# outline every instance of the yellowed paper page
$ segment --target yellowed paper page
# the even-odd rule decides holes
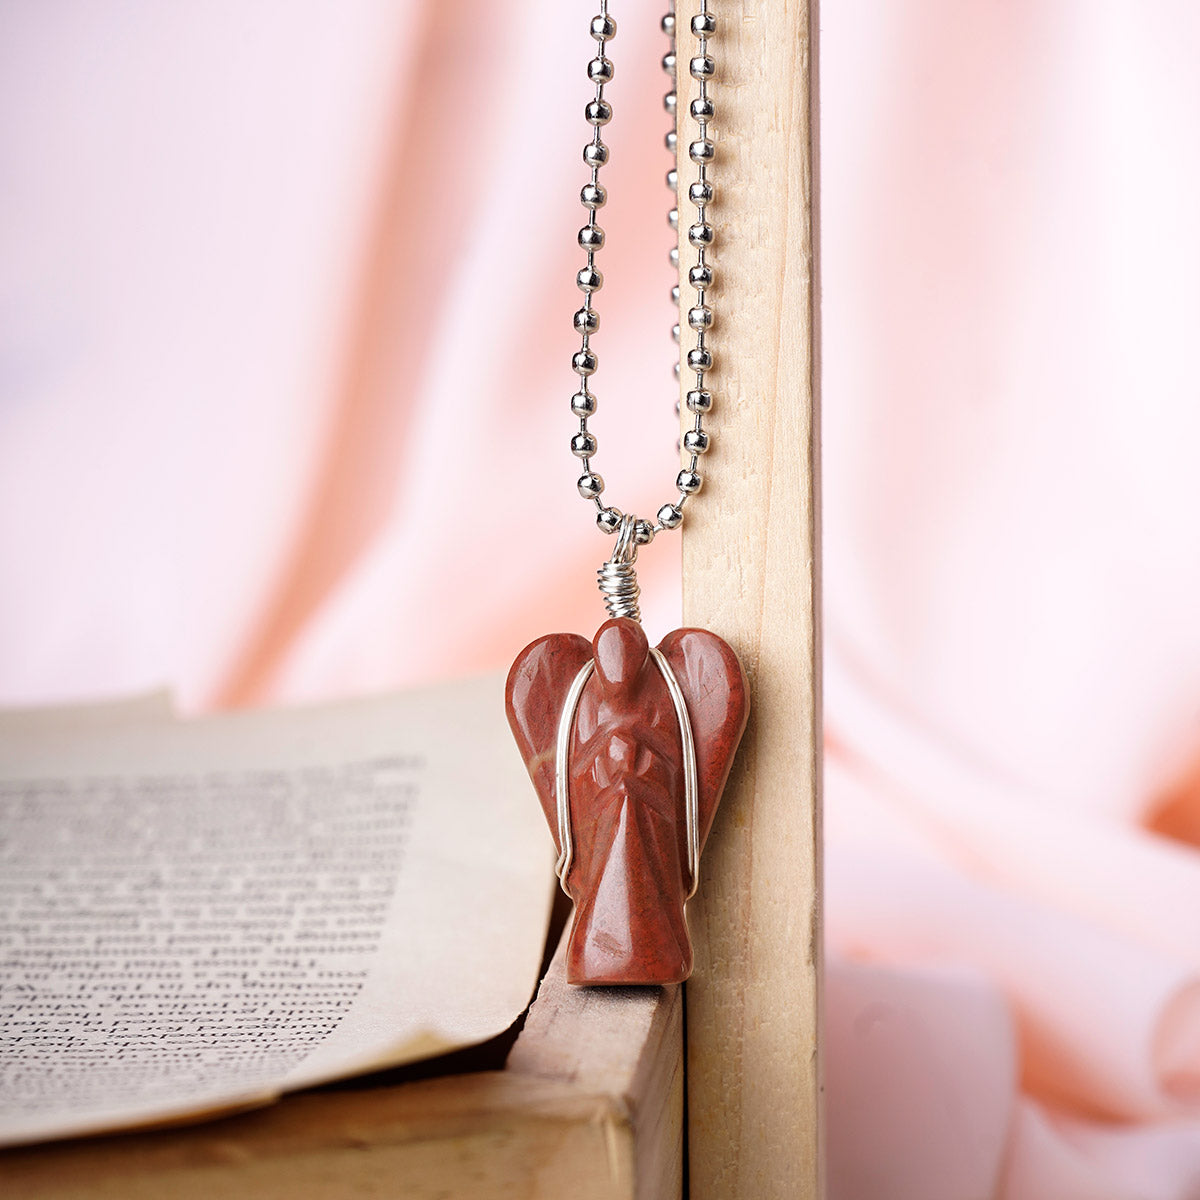
[[[288,1090],[482,1041],[506,1029],[530,1000],[544,943],[552,885],[549,840],[504,721],[501,679],[489,677],[398,696],[310,709],[248,712],[181,722],[76,724],[70,736],[0,727],[0,1142],[9,1144],[132,1126],[254,1104]]]

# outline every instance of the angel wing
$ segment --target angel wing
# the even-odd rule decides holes
[[[506,704],[509,722],[559,851],[555,783],[555,759],[557,730],[567,694],[581,667],[592,658],[592,644],[579,634],[553,634],[538,639],[520,652],[509,673],[506,686]]]
[[[685,628],[673,631],[660,642],[659,648],[674,672],[683,692],[692,726],[696,751],[699,791],[698,799],[699,841],[702,850],[711,828],[715,813],[749,714],[749,691],[745,674],[733,649],[718,636],[706,630]]]

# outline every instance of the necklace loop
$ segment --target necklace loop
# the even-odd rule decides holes
[[[616,545],[610,558],[597,572],[598,585],[610,618],[624,617],[640,622],[641,618],[639,605],[640,589],[634,568],[638,547],[638,518],[632,514],[626,514],[621,519]]]
[[[625,514],[622,518],[615,547],[610,560],[615,563],[632,565],[636,560],[638,549],[637,533],[638,519],[632,514]]]

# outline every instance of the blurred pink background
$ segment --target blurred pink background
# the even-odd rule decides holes
[[[1200,1196],[1200,370],[1200,6],[1180,0],[827,0],[822,18],[828,1021],[826,1053],[831,1200],[1186,1200]],[[537,633],[597,624],[593,571],[607,548],[573,489],[569,369],[590,0],[377,0],[192,4],[12,0],[0,12],[0,700],[20,704],[107,696],[170,683],[184,708],[330,697],[502,666]],[[659,13],[613,2],[619,23],[598,375],[600,466],[616,504],[649,513],[667,498],[675,467]],[[678,539],[662,537],[640,560],[648,629],[656,638],[678,620]]]

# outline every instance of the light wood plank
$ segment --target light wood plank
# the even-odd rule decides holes
[[[672,1200],[682,1195],[684,1079],[683,1062],[683,1007],[680,987],[578,988],[565,983],[565,936],[528,1016],[526,1026],[508,1061],[508,1072],[573,1082],[588,1093],[611,1096],[622,1108],[633,1137],[635,1196],[638,1200]]]
[[[751,722],[706,852],[700,892],[691,908],[697,971],[687,986],[690,1194],[693,1200],[795,1200],[822,1195],[820,1130],[820,719],[817,425],[818,369],[816,245],[815,5],[799,0],[718,0],[710,5],[720,24],[711,45],[716,61],[716,201],[709,213],[716,227],[712,390],[715,396],[705,487],[691,504],[684,527],[684,621],[718,631],[740,652],[753,686]],[[686,70],[694,45],[688,27],[699,0],[679,0],[680,114],[697,89]],[[689,118],[680,130],[681,230],[694,212],[687,200]],[[680,304],[693,302],[685,282]]]
[[[565,1195],[593,1200],[621,1200],[632,1195],[633,1139],[623,1111],[611,1098],[585,1094],[570,1084],[501,1072],[489,1072],[366,1091],[297,1095],[261,1111],[187,1129],[132,1135],[6,1152],[0,1159],[0,1191],[23,1200],[180,1200],[341,1200],[348,1195],[428,1200],[453,1196],[458,1200],[557,1200]]]

